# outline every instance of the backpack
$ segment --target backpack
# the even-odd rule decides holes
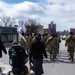
[[[66,42],[68,46],[75,47],[75,37],[71,36],[67,38]]]
[[[67,42],[69,42],[71,39],[74,43],[75,41],[72,37],[71,35]]]
[[[49,41],[49,44],[54,38],[53,36]]]

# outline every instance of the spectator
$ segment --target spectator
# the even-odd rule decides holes
[[[43,53],[44,55],[47,59],[47,53],[46,55],[45,47],[44,43],[40,41],[41,39],[41,35],[39,33],[36,38],[36,41],[32,43],[30,52],[29,57],[31,63],[33,59],[34,70],[35,74],[36,75],[40,75],[44,73],[43,70],[43,65],[42,67],[43,61]]]
[[[2,50],[6,55],[7,53],[7,52],[1,40],[0,41],[0,58],[2,58]]]
[[[19,46],[17,41],[15,40],[13,41],[13,45],[9,50],[9,55],[11,60],[12,56],[12,55],[16,56],[15,57],[13,61],[15,62],[12,64],[15,68],[16,65],[17,67],[21,67],[21,65],[22,65],[24,60],[26,59],[24,58],[28,58],[28,56],[25,52],[23,48]],[[11,53],[15,53],[13,54]],[[13,51],[14,52],[12,52],[12,51]],[[19,64],[20,64],[20,65],[19,66]]]

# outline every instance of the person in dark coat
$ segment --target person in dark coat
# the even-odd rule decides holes
[[[0,41],[0,58],[2,58],[2,50],[6,55],[7,53],[7,52],[1,40]]]
[[[9,62],[10,64],[13,65],[13,67],[19,67],[19,68],[22,67],[23,64],[25,59],[25,58],[28,58],[28,55],[25,53],[24,49],[21,46],[18,45],[18,42],[16,40],[13,41],[13,46],[9,49],[8,53],[10,58],[9,59],[12,59],[12,64],[10,63],[10,61]],[[12,55],[14,55],[14,59],[12,59]],[[12,52],[12,51],[14,51]],[[12,54],[13,53],[13,54]]]
[[[45,47],[44,43],[40,41],[41,39],[41,34],[38,34],[36,38],[36,41],[32,43],[30,52],[29,57],[31,63],[33,60],[34,69],[35,75],[40,75],[44,73],[42,63],[43,65],[43,54],[47,59],[47,53],[46,55]]]

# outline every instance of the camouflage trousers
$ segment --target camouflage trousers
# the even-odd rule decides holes
[[[74,47],[68,47],[69,56],[69,60],[73,61],[74,57]]]
[[[56,57],[56,48],[50,48],[49,50],[50,56],[50,60],[54,60]]]

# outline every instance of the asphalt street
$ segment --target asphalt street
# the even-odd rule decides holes
[[[58,54],[56,59],[54,60],[56,61],[50,61],[49,56],[48,59],[44,59],[43,65],[44,73],[43,75],[75,75],[75,56],[74,58],[74,62],[72,62],[69,60],[68,59],[67,47],[64,46],[64,43],[66,42],[62,41],[60,45],[60,49],[59,54]],[[6,73],[7,74],[10,69],[11,71],[11,66],[9,64],[9,58],[8,54],[6,56],[3,52],[3,58],[0,59],[0,67],[3,67],[3,73]],[[6,47],[7,51],[8,52],[9,47]],[[28,66],[29,69],[29,63],[25,64]]]
[[[75,56],[74,58],[74,62],[70,62],[72,61],[68,60],[68,56],[67,49],[64,45],[65,42],[63,40],[62,43],[60,45],[60,51],[58,55],[57,54],[57,59],[53,62],[48,59],[44,61],[44,65],[43,63],[44,69],[44,75],[75,75]],[[74,55],[75,55],[75,54],[74,53]]]

